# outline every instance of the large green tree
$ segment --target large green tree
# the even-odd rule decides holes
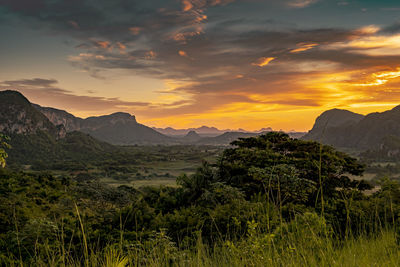
[[[306,141],[290,138],[287,134],[279,132],[272,132],[261,136],[237,140],[232,143],[233,147],[225,150],[218,164],[218,181],[239,188],[245,192],[248,198],[261,192],[280,202],[298,202],[312,204],[320,198],[331,198],[339,195],[340,191],[348,189],[361,190],[368,189],[369,185],[364,182],[350,179],[349,175],[361,176],[364,168],[356,159],[331,147],[311,141]]]

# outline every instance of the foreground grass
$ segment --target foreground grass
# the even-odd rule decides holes
[[[70,257],[61,249],[51,249],[45,246],[43,251],[36,256],[32,262],[22,264],[16,259],[6,259],[3,255],[0,266],[144,266],[278,266],[400,266],[400,247],[396,239],[396,235],[393,230],[384,231],[373,237],[362,236],[357,238],[350,238],[340,242],[330,237],[321,237],[311,231],[307,234],[295,235],[289,234],[283,239],[277,239],[272,235],[265,235],[250,233],[244,240],[235,242],[228,241],[222,242],[212,248],[205,245],[200,239],[195,247],[190,249],[178,249],[163,232],[156,234],[154,238],[144,243],[128,244],[117,244],[100,251],[90,250],[88,252],[82,251],[82,255],[75,257]]]

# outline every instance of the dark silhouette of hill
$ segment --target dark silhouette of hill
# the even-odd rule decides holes
[[[366,151],[364,150],[379,149],[383,145],[389,136],[396,137],[400,137],[400,105],[390,110],[379,113],[378,112],[369,114],[365,116],[344,110],[330,110],[323,113],[317,118],[314,127],[302,138],[308,140],[314,140],[340,148],[347,148]]]
[[[345,110],[337,109],[333,109],[324,112],[319,116],[317,118],[312,129],[302,138],[309,140],[313,140],[326,142],[325,140],[326,136],[330,136],[328,129],[331,131],[335,128],[341,127],[345,127],[350,126],[360,121],[365,116]],[[334,139],[333,135],[329,140]]]

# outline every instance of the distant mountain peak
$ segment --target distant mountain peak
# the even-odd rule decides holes
[[[200,137],[196,131],[192,130],[190,131],[186,134],[186,137],[192,137],[193,136]]]
[[[11,102],[11,101],[16,103],[17,102],[21,103],[30,104],[29,100],[22,94],[18,91],[12,90],[3,90],[5,91],[0,91],[0,94],[3,99],[6,99]]]
[[[105,121],[109,120],[111,122],[117,122],[114,120],[121,121],[135,121],[136,123],[136,119],[135,116],[125,112],[116,112],[108,115],[96,116],[88,117],[87,120],[89,120],[96,119],[96,120],[100,119]]]
[[[197,131],[192,130],[188,132],[183,138],[185,141],[190,142],[194,142],[198,141],[203,138],[196,132]]]
[[[131,117],[135,118],[136,117],[128,113],[124,112],[116,112],[109,115],[105,115],[108,116],[114,117],[127,118],[131,118]]]

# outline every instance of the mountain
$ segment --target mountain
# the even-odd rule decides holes
[[[237,140],[239,138],[243,138],[252,137],[262,134],[260,133],[256,133],[236,132],[227,132],[223,134],[215,137],[205,137],[198,141],[197,144],[210,145],[228,145],[233,141]]]
[[[324,143],[332,145],[339,148],[346,148],[364,151],[374,149],[378,149],[384,145],[388,137],[400,137],[400,105],[390,110],[380,113],[372,113],[365,116],[344,110],[334,110],[326,111],[318,117],[312,130],[303,137],[303,139],[320,141]]]
[[[186,135],[190,132],[192,131],[196,132],[199,136],[204,136],[202,137],[208,136],[212,137],[213,136],[217,136],[223,134],[223,133],[231,131],[232,130],[221,130],[214,127],[202,126],[197,128],[179,129],[175,129],[171,127],[163,128],[159,128],[153,127],[153,129],[165,135],[173,137],[185,136]]]
[[[68,131],[80,131],[88,134],[100,140],[117,145],[144,144],[199,144],[226,145],[240,137],[256,136],[260,132],[233,132],[229,130],[220,130],[214,127],[203,126],[198,128],[182,129],[177,130],[170,127],[164,129],[158,128],[151,128],[138,123],[133,115],[120,112],[109,115],[95,117],[91,117],[84,119],[76,117],[65,111],[52,108],[34,105],[39,110],[52,122],[57,125],[62,123]],[[271,128],[263,128],[268,131],[271,131]]]
[[[198,141],[202,139],[202,137],[195,131],[191,131],[187,133],[182,139],[184,142],[193,143]]]
[[[254,136],[266,132],[272,131],[272,128],[264,128],[259,131],[253,132],[242,130],[238,131],[226,130],[220,130],[214,127],[203,126],[198,128],[183,129],[177,130],[169,127],[164,129],[156,128],[160,131],[168,134],[169,136],[162,134],[151,128],[137,122],[135,116],[131,115],[127,113],[119,112],[108,115],[91,117],[84,119],[77,117],[63,110],[31,104],[23,95],[15,91],[2,91],[0,97],[0,132],[5,132],[19,134],[31,134],[41,131],[56,138],[62,138],[68,136],[67,133],[71,133],[77,131],[87,134],[101,141],[116,145],[149,144],[201,144],[226,145],[240,137]],[[44,143],[54,143],[50,140],[45,141],[43,138],[34,142]],[[292,136],[298,137],[303,134],[292,132]],[[22,140],[21,143],[30,143],[26,140]],[[18,136],[18,140],[24,138]]]
[[[166,136],[148,127],[137,122],[135,116],[131,115],[127,113],[119,112],[108,115],[93,117],[91,117],[84,119],[76,117],[65,111],[52,108],[35,105],[36,108],[41,112],[55,125],[63,124],[68,132],[75,131],[80,131],[89,134],[98,139],[112,144],[119,145],[144,144],[151,144],[170,143],[175,141],[171,138]]]
[[[63,162],[71,160],[77,161],[103,157],[107,153],[115,150],[114,146],[97,140],[87,134],[79,132],[71,132],[67,133],[63,125],[56,126],[43,114],[39,111],[18,91],[0,91],[0,132],[11,138],[8,142],[12,147],[8,151],[9,157],[6,161],[11,165],[15,164],[20,165],[31,165],[40,162],[43,164],[51,164],[56,161]]]
[[[65,128],[61,126],[57,127],[49,121],[49,119],[40,112],[35,109],[28,100],[20,92],[8,90],[6,91],[0,91],[0,132],[8,134],[34,134],[40,131],[44,131],[56,138],[63,138],[65,135]]]
[[[196,132],[199,136],[204,137],[216,137],[227,132],[235,132],[252,133],[254,134],[264,132],[269,132],[274,131],[270,127],[259,129],[261,130],[253,131],[247,131],[243,129],[240,128],[236,130],[228,129],[221,130],[215,127],[202,126],[197,128],[179,129],[175,129],[171,127],[163,128],[159,128],[153,127],[153,129],[165,135],[173,137],[182,137],[186,135],[190,132],[192,131]]]
[[[330,129],[331,132],[333,128],[350,126],[357,123],[365,117],[360,114],[355,113],[345,110],[337,109],[333,109],[324,112],[319,116],[317,118],[312,129],[306,134],[303,138],[307,140],[314,140],[319,141],[324,138],[331,133],[326,130]]]
[[[308,133],[304,132],[300,132],[292,131],[288,131],[290,132],[286,132],[289,136],[290,137],[296,139],[300,139],[305,135]]]
[[[64,125],[65,128],[67,132],[78,131],[82,128],[82,125],[84,120],[80,118],[78,118],[71,114],[63,110],[47,107],[42,107],[36,104],[32,104],[37,110],[43,114],[55,125]]]

